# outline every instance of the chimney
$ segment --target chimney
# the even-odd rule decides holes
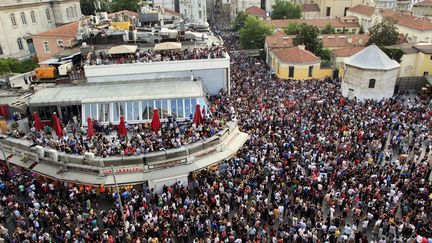
[[[302,50],[305,50],[305,45],[298,45],[298,48]]]

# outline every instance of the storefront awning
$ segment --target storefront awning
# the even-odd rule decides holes
[[[13,164],[21,167],[27,169],[29,168],[36,163],[36,162],[28,160],[23,160],[23,157],[22,157],[15,155],[9,159],[8,162],[11,164]]]
[[[32,172],[33,172],[42,176],[45,176],[53,179],[70,182],[81,184],[90,185],[98,185],[105,184],[105,177],[101,177],[95,174],[91,174],[83,172],[73,171],[67,171],[60,173],[59,171],[61,167],[44,163],[39,163],[33,168]]]

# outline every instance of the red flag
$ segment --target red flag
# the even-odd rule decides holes
[[[41,130],[43,129],[43,125],[37,112],[34,112],[33,114],[34,120],[35,124],[34,122],[34,126],[36,130],[37,131]]]
[[[58,137],[62,137],[63,135],[63,133],[61,125],[59,120],[56,114],[57,113],[53,113],[52,117],[53,117],[54,122],[53,126],[54,124],[54,129]]]
[[[124,137],[128,134],[127,133],[125,125],[124,117],[122,115],[120,118],[120,121],[118,129],[118,134],[123,137]]]
[[[87,119],[88,130],[87,137],[90,138],[92,137],[94,132],[93,129],[93,123],[91,118],[89,116]]]
[[[154,132],[160,131],[158,130],[161,128],[161,124],[158,112],[158,108],[154,109],[154,111],[152,119],[151,126]]]
[[[196,110],[194,115],[193,122],[197,125],[199,125],[202,121],[201,111],[200,106],[198,103],[196,106]]]

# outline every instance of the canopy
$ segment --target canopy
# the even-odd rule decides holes
[[[138,47],[134,45],[119,45],[121,46],[116,46],[109,49],[108,54],[122,54],[135,53]]]
[[[87,137],[90,138],[93,136],[94,132],[92,119],[89,116],[87,119],[88,130]]]
[[[156,108],[155,107],[152,119],[151,126],[154,132],[160,131],[158,130],[161,128],[161,124],[158,112],[158,109]]]
[[[120,122],[118,128],[118,132],[119,136],[124,137],[127,135],[127,131],[125,125],[124,116],[121,116],[120,118]]]
[[[180,50],[182,48],[182,44],[177,42],[166,42],[162,43],[155,44],[154,51],[169,50]]]
[[[53,123],[54,129],[58,137],[62,137],[63,135],[63,130],[62,130],[60,122],[57,115],[56,114],[55,112],[52,116],[53,117],[54,125]]]
[[[42,130],[44,126],[43,125],[37,112],[35,112],[33,113],[34,121],[34,126],[37,131],[38,131]]]
[[[194,116],[193,121],[196,125],[200,125],[198,124],[202,123],[203,120],[201,112],[200,106],[198,103],[196,106],[196,110]]]

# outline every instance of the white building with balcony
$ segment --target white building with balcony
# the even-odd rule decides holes
[[[32,39],[33,35],[49,30],[61,25],[79,20],[81,16],[80,0],[2,0],[0,3],[0,58],[9,58],[7,57],[22,59],[26,58],[35,53],[35,50]]]
[[[187,20],[191,23],[196,23],[201,25],[205,25],[207,21],[207,1],[199,0],[153,0],[154,6],[159,6],[165,8],[173,10],[181,14],[183,18]]]

